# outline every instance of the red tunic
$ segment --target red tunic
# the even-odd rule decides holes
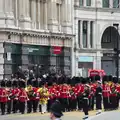
[[[103,97],[110,97],[110,86],[106,84],[103,84],[103,88],[102,86],[103,90]]]
[[[26,91],[24,89],[20,89],[19,96],[19,101],[21,102],[25,102],[29,99],[28,98]]]
[[[5,103],[9,100],[8,99],[7,90],[4,88],[0,88],[0,102]]]

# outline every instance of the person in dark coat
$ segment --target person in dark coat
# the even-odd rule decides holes
[[[102,87],[101,83],[102,85],[101,81],[98,81],[97,84],[96,93],[95,91],[96,103],[96,108],[97,112],[96,115],[100,114],[102,110]]]

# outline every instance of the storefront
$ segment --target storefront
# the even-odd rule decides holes
[[[26,68],[33,69],[34,66],[42,66],[42,68],[44,72],[48,72],[50,69],[55,68],[57,73],[59,71],[60,71],[68,75],[72,74],[71,73],[71,48],[67,47],[51,46],[32,45],[26,45],[16,44],[8,43],[4,43],[4,69],[5,77],[9,78],[11,74],[16,72],[18,68],[18,66],[22,66],[23,69],[28,69]]]

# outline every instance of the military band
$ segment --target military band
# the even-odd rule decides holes
[[[87,119],[89,114],[90,109],[91,110],[95,110],[96,107],[96,115],[100,114],[102,111],[102,100],[103,102],[103,106],[105,111],[110,110],[114,110],[119,108],[120,90],[120,85],[115,77],[107,76],[103,76],[102,80],[98,77],[94,78],[88,77],[90,78],[75,77],[71,79],[69,77],[69,81],[68,82],[68,78],[63,80],[63,76],[58,78],[54,78],[49,76],[49,80],[44,74],[43,78],[37,79],[34,76],[31,80],[27,81],[21,78],[19,79],[15,78],[11,80],[2,80],[0,83],[1,87],[0,88],[0,101],[1,113],[2,115],[20,112],[22,114],[24,114],[27,110],[27,113],[37,112],[39,110],[43,114],[50,111],[50,108],[53,103],[57,100],[61,103],[62,109],[65,112],[80,110],[83,110],[85,117],[82,119]]]

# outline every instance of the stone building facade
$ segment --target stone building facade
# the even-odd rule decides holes
[[[64,72],[66,74],[71,74],[71,65],[72,61],[71,56],[72,52],[73,34],[73,24],[74,4],[73,0],[0,0],[0,79],[2,79],[6,77],[9,78],[11,74],[16,72],[17,68],[19,65],[26,69],[27,68],[36,64],[38,65],[42,65],[45,70],[45,72],[49,69],[53,67]],[[54,48],[55,47],[57,47],[61,49],[61,53],[57,55],[53,54]]]
[[[116,75],[116,58],[114,52],[114,48],[116,48],[117,44],[117,39],[119,39],[119,27],[118,30],[114,24],[120,24],[120,0],[75,0],[74,3],[74,32],[76,36],[75,37],[74,52],[75,50],[74,58],[75,58],[73,63],[75,67],[74,70],[74,74],[77,75],[88,76],[88,69],[104,69],[106,73],[106,74],[111,75],[109,74]]]

